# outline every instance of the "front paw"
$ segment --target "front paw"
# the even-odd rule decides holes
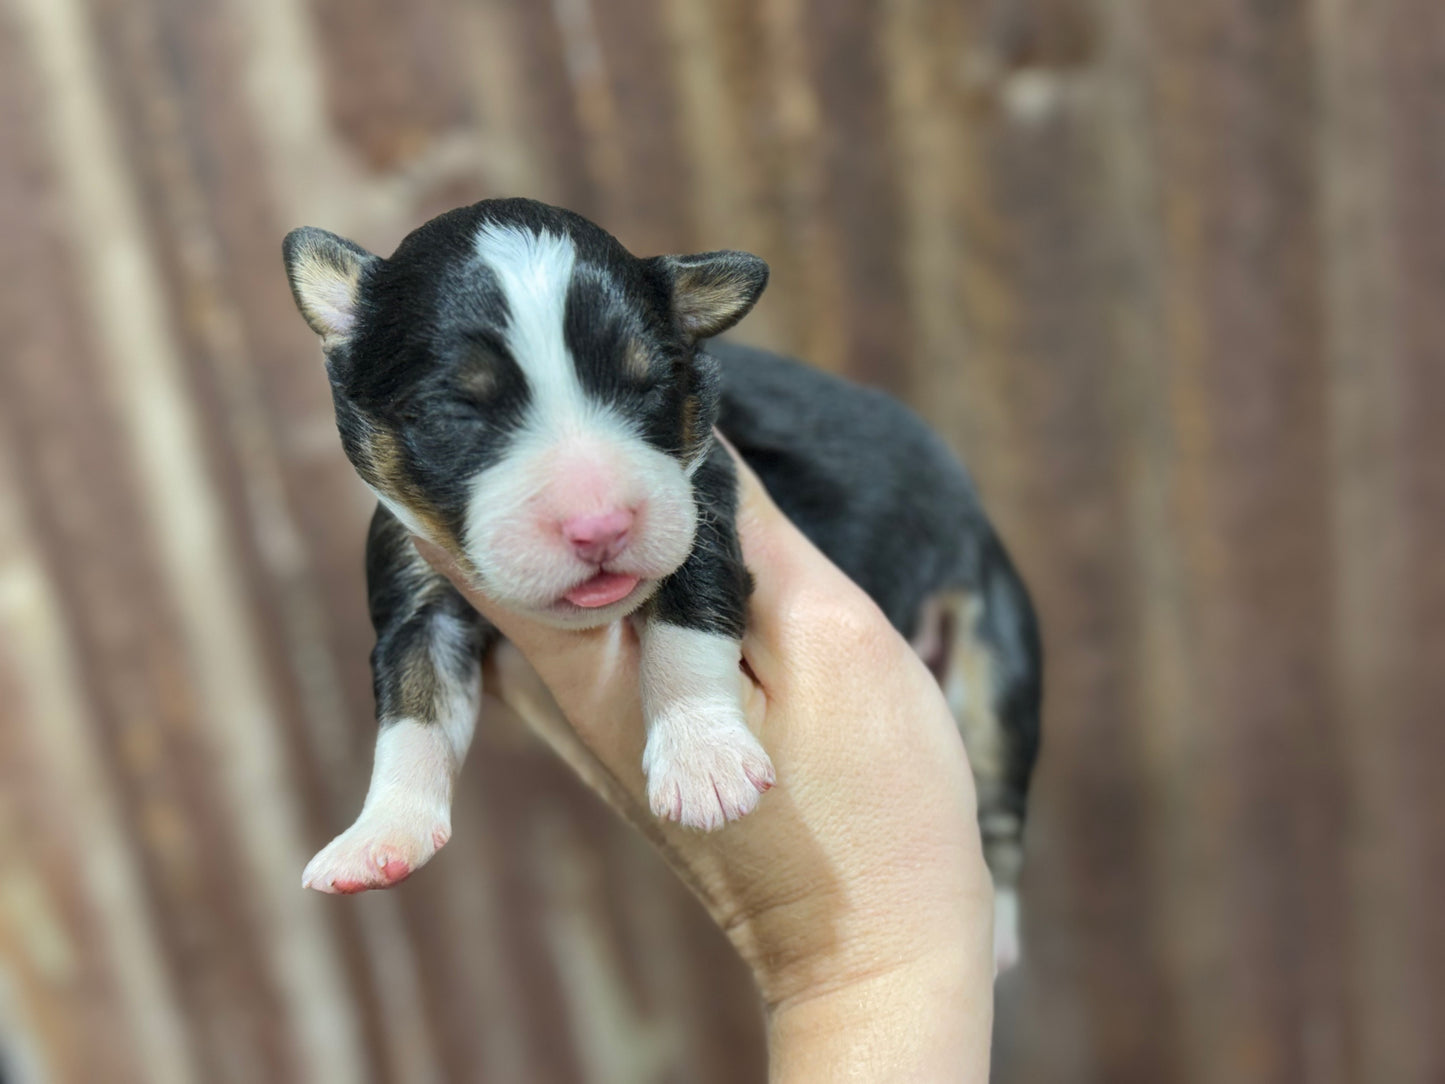
[[[754,810],[761,794],[774,786],[775,772],[769,756],[735,710],[706,706],[680,706],[667,718],[652,722],[642,762],[647,777],[649,805],[655,816],[706,831],[713,830]]]
[[[353,825],[320,851],[308,864],[303,874],[303,887],[331,894],[351,894],[395,885],[424,865],[448,840],[451,832],[449,810],[428,808],[414,799],[399,796],[370,802]]]

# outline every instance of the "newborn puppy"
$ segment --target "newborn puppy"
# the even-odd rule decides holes
[[[750,812],[775,781],[773,764],[742,718],[739,661],[750,585],[735,531],[735,477],[728,454],[713,440],[714,424],[730,439],[792,520],[876,601],[933,667],[959,720],[978,783],[985,851],[999,892],[998,954],[1005,965],[1017,952],[1013,903],[1028,780],[1038,743],[1041,655],[1030,603],[961,466],[917,418],[893,400],[768,354],[705,340],[731,327],[751,309],[768,280],[764,261],[739,251],[637,259],[604,231],[576,214],[529,200],[487,200],[440,216],[411,233],[387,260],[318,228],[295,229],[284,241],[285,264],[298,307],[323,344],[344,452],[379,500],[366,547],[370,608],[377,635],[372,661],[379,730],[371,785],[359,818],[309,863],[303,882],[323,892],[352,892],[393,885],[424,864],[449,838],[452,784],[472,738],[480,697],[480,657],[499,634],[417,555],[408,536],[422,535],[448,551],[495,602],[551,625],[585,629],[629,616],[639,632],[648,802],[658,816],[708,831]]]

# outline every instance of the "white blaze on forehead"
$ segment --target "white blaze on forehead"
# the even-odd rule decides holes
[[[532,393],[533,413],[580,412],[585,400],[563,332],[567,298],[576,256],[571,238],[490,223],[479,229],[475,245],[479,256],[493,272],[511,313],[504,337],[515,361],[525,376]]]
[[[639,510],[625,550],[608,565],[610,570],[653,582],[676,571],[691,548],[697,518],[691,488],[680,462],[644,441],[636,418],[587,394],[581,383],[564,332],[568,294],[578,257],[570,237],[491,223],[477,230],[476,255],[492,272],[510,311],[503,337],[530,390],[526,416],[501,457],[487,464],[472,480],[463,538],[472,565],[494,600],[546,613],[556,624],[600,624],[620,614],[607,608],[559,615],[552,610],[566,592],[596,573],[596,566],[579,558],[559,527],[569,517],[626,508]],[[634,606],[647,596],[645,591],[628,596]]]

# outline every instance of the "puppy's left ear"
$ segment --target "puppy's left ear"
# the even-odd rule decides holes
[[[356,326],[363,274],[378,259],[356,243],[319,228],[303,227],[290,232],[283,241],[283,254],[288,277],[297,307],[311,328],[321,338],[323,349],[330,350],[345,343]]]
[[[707,338],[718,334],[736,324],[753,306],[765,288],[769,275],[768,265],[758,257],[741,251],[718,251],[693,255],[656,257],[652,261],[670,292],[672,312],[679,329],[694,340]]]

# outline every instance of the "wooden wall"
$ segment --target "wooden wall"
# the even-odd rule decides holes
[[[965,451],[1042,607],[1049,658],[1046,731],[1025,889],[1027,965],[999,985],[996,1079],[1009,1082],[1435,1084],[1445,1071],[1445,81],[1445,8],[1436,0],[889,0],[2,0],[0,22],[0,1076],[20,1082],[745,1081],[764,1075],[758,1020],[745,975],[669,875],[514,724],[485,723],[463,783],[453,843],[399,892],[329,900],[299,890],[303,861],[359,808],[372,739],[360,549],[368,501],[340,456],[318,353],[286,295],[278,240],[294,224],[326,225],[383,252],[432,212],[491,194],[532,194],[593,215],[639,253],[744,246],[772,262],[773,285],[743,334],[904,395]]]

